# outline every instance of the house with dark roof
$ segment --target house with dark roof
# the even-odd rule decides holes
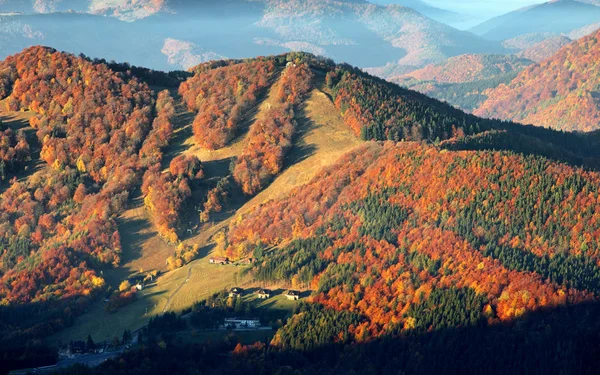
[[[234,298],[241,296],[243,291],[241,288],[239,288],[235,287],[231,289],[229,293],[229,297]]]
[[[212,257],[209,259],[209,263],[212,264],[220,264],[222,265],[227,264],[229,263],[229,259],[227,257],[223,257],[217,256],[219,257]]]
[[[266,299],[270,298],[271,293],[269,290],[265,289],[261,289],[256,292],[258,293],[256,293],[259,299]]]
[[[283,295],[289,300],[299,300],[300,296],[300,295],[298,292],[290,290],[289,290]]]

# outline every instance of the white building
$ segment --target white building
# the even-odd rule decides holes
[[[224,318],[224,327],[229,328],[245,329],[243,328],[254,329],[260,327],[260,321],[257,319],[243,318],[237,319],[239,318]]]

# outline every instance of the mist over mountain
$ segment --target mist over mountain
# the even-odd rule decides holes
[[[556,34],[567,33],[593,23],[600,22],[600,7],[572,0],[557,0],[538,5],[534,5],[500,16],[491,19],[470,29],[471,32],[488,39],[500,41],[532,33],[552,33]]]
[[[540,63],[526,69],[510,82],[499,86],[490,92],[487,100],[474,113],[482,116],[506,119],[564,130],[575,131],[594,131],[600,129],[600,77],[599,73],[600,51],[600,31],[566,45],[556,54]]]
[[[549,58],[556,54],[560,49],[572,42],[571,39],[563,35],[559,35],[557,36],[553,36],[529,47],[523,50],[516,55],[539,63],[540,62]]]
[[[387,5],[393,5],[391,4],[399,5],[413,9],[427,17],[454,27],[457,27],[470,18],[469,16],[456,12],[433,6],[421,0],[373,0],[372,2],[376,4]]]
[[[236,0],[195,2],[182,0],[130,2],[118,1],[90,1],[86,10],[80,2],[76,12],[39,14],[41,8],[32,3],[5,2],[3,8],[26,12],[20,15],[3,16],[3,24],[23,25],[35,35],[37,40],[18,40],[0,47],[0,53],[5,56],[33,43],[42,42],[65,50],[163,69],[188,68],[189,61],[200,62],[219,56],[233,58],[279,53],[291,50],[304,50],[363,67],[382,67],[409,70],[465,53],[496,53],[504,51],[500,45],[488,42],[468,32],[460,31],[426,16],[413,9],[399,5],[381,6],[362,1],[346,1],[334,0],[318,1],[304,0],[284,1],[268,0],[262,1]],[[45,10],[62,11],[72,8],[72,2],[51,2],[46,4]],[[433,13],[450,14],[417,1],[418,8],[433,17]],[[174,51],[177,45],[184,49],[180,52]],[[110,44],[115,46],[110,50],[103,47]],[[120,38],[103,37],[121,34]],[[183,60],[174,55],[186,55]]]

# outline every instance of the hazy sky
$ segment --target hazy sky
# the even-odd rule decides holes
[[[544,2],[544,0],[426,0],[424,1],[441,8],[458,11],[471,14],[485,13],[486,15],[503,13],[530,5]]]

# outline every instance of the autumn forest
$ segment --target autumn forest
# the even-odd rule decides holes
[[[81,326],[88,316],[119,317],[114,359],[92,368],[80,364],[57,369],[61,374],[168,373],[240,374],[245,373],[506,373],[592,373],[599,353],[600,241],[600,134],[573,132],[573,116],[543,127],[513,122],[503,103],[511,102],[507,85],[496,89],[477,113],[505,119],[481,118],[343,63],[301,52],[239,60],[202,63],[184,72],[165,73],[71,54],[44,47],[31,47],[0,62],[0,357],[16,369],[21,364],[47,364],[56,335]],[[180,338],[217,328],[223,318],[254,317],[274,332],[270,337],[243,342],[230,331],[225,338],[191,343]],[[222,286],[297,291],[302,300],[289,305],[289,311],[226,292]],[[145,323],[133,328],[120,320],[162,287],[169,298],[159,314],[141,313]],[[203,293],[186,296],[187,305],[175,305],[190,283]],[[127,219],[133,211],[145,226],[133,233]],[[550,67],[530,67],[515,78],[522,80]],[[140,231],[146,235],[151,246],[136,245]],[[567,78],[576,86],[583,79],[574,73]],[[226,271],[227,283],[212,285]],[[563,54],[584,53],[571,46]],[[519,96],[526,107],[531,102],[527,96]],[[492,101],[501,104],[486,112]],[[146,263],[131,261],[148,256]]]

